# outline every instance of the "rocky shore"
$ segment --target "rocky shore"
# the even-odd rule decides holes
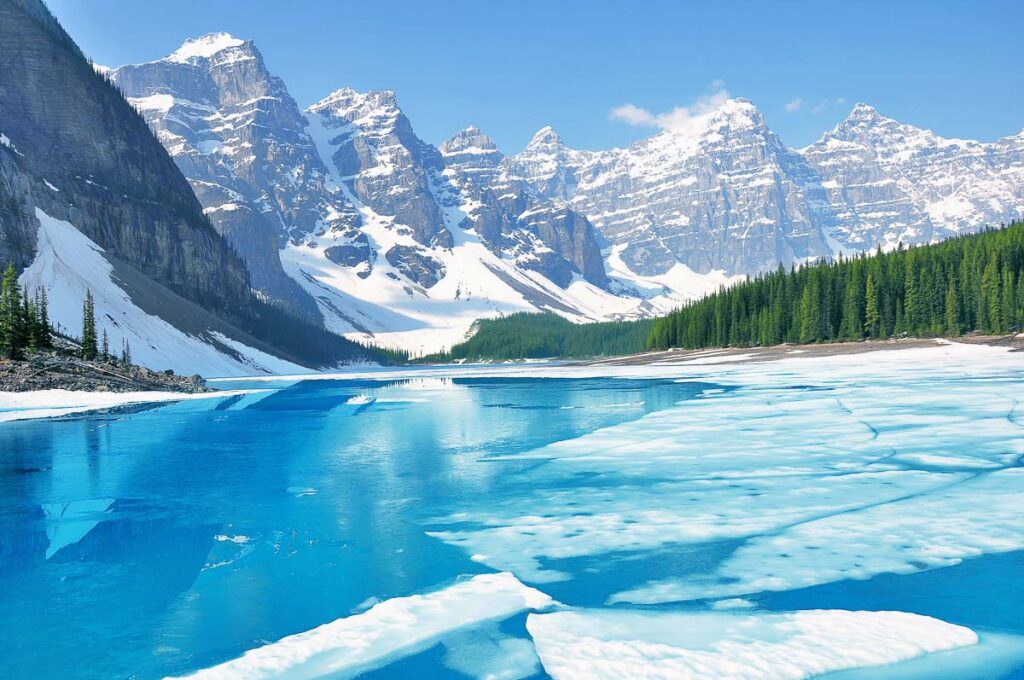
[[[75,391],[111,392],[164,391],[187,393],[213,392],[199,375],[185,376],[176,375],[171,371],[154,371],[145,367],[113,361],[87,361],[61,352],[40,352],[23,361],[0,360],[0,391],[15,392],[55,389]]]

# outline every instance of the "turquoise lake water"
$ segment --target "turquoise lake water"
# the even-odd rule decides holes
[[[780,529],[727,530],[704,538],[673,537],[689,516],[675,478],[642,454],[645,445],[661,456],[659,417],[726,394],[711,384],[663,380],[428,377],[403,381],[323,380],[300,382],[266,393],[134,409],[127,412],[0,425],[0,666],[3,677],[150,678],[184,674],[234,659],[249,650],[367,609],[389,599],[436,590],[476,574],[506,571],[571,608],[630,607],[639,612],[707,610],[712,599],[743,595],[760,613],[810,609],[897,610],[927,615],[1009,639],[994,665],[965,661],[976,677],[1020,677],[1017,635],[1024,635],[1024,551],[1006,550],[938,568],[926,563],[912,573],[806,578],[785,588],[727,590],[744,581],[727,567],[750,547],[745,532],[767,535]],[[486,665],[503,669],[496,678],[543,678],[521,612],[432,642],[363,671],[366,678],[468,678]],[[628,474],[571,461],[527,454],[602,431],[614,433],[650,421]],[[727,485],[754,505],[775,494],[795,508],[792,488],[742,481]],[[926,461],[893,496],[900,499],[938,487],[933,466]],[[909,677],[942,677],[942,667],[926,659],[897,667]],[[700,513],[722,513],[715,521],[731,521],[736,512],[711,501]],[[878,670],[836,677],[905,677]],[[712,497],[687,486],[694,507]],[[967,464],[940,475],[976,475]],[[654,533],[641,531],[645,522],[666,522]],[[864,437],[837,425],[837,437]],[[557,537],[545,536],[549,523],[558,523]],[[884,473],[908,473],[907,463]]]

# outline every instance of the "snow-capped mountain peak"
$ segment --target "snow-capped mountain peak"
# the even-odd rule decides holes
[[[327,113],[353,121],[368,116],[395,116],[401,113],[395,93],[389,89],[360,92],[348,87],[343,87],[335,90],[325,98],[309,107],[308,111],[322,114]]]
[[[866,120],[878,120],[882,117],[875,107],[863,102],[858,102],[853,107],[847,119]]]
[[[494,141],[477,127],[470,125],[454,135],[440,145],[439,149],[445,157],[460,154],[482,154],[491,155],[495,154],[500,157],[497,147]]]
[[[167,57],[166,61],[177,63],[189,63],[198,59],[208,59],[223,50],[243,46],[247,42],[224,32],[216,32],[186,40],[177,50]]]
[[[546,149],[562,145],[562,140],[560,134],[550,125],[541,128],[535,133],[526,147],[527,150],[536,149]]]
[[[883,116],[873,107],[859,102],[845,120],[800,152],[818,172],[835,214],[830,232],[833,239],[850,250],[881,246],[888,248],[904,243],[926,243],[1018,216],[1024,207],[1024,137],[1009,137],[990,143],[941,137],[934,132]]]

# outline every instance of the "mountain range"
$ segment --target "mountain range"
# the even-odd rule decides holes
[[[928,242],[1010,219],[1024,212],[1024,133],[989,144],[948,139],[889,119],[860,103],[845,121],[804,150],[787,148],[750,101],[732,98],[699,119],[686,134],[665,131],[625,148],[602,151],[572,150],[550,126],[539,131],[521,153],[506,157],[483,131],[471,126],[436,147],[419,138],[393,92],[340,89],[302,111],[252,43],[223,33],[194,38],[163,60],[113,69],[109,76],[146,118],[186,175],[212,221],[242,255],[265,295],[288,298],[298,309],[318,309],[328,328],[363,340],[427,351],[456,342],[479,316],[528,309],[552,310],[575,320],[634,318],[662,312],[745,275],[845,252]]]
[[[0,254],[32,272],[40,256],[32,208],[72,225],[112,259],[126,260],[160,285],[244,329],[229,311],[249,298],[350,338],[419,353],[450,346],[464,337],[476,319],[516,311],[551,311],[576,321],[637,318],[659,314],[747,275],[843,253],[931,242],[1024,215],[1024,132],[989,143],[951,139],[885,117],[868,105],[857,104],[847,119],[804,149],[791,149],[770,129],[754,103],[738,97],[697,118],[685,133],[663,131],[625,148],[597,151],[572,149],[548,126],[517,154],[505,156],[482,130],[470,126],[436,147],[420,138],[391,90],[359,92],[345,86],[303,109],[252,42],[218,32],[188,40],[175,52],[157,61],[98,70],[93,87],[113,83],[147,124],[180,174],[153,160],[167,178],[137,173],[107,192],[174,191],[173,205],[197,226],[186,238],[160,240],[161,226],[153,225],[155,242],[141,246],[103,232],[97,223],[115,224],[113,216],[92,219],[103,199],[74,196],[75,210],[63,209],[40,188],[58,180],[88,194],[98,177],[65,157],[57,171],[47,148],[32,148],[28,138],[39,133],[16,122],[19,100],[0,98],[0,195],[10,197],[1,207]],[[83,144],[96,147],[105,133],[96,129],[87,140],[62,138],[61,129],[78,123],[53,116],[46,124],[68,154]],[[31,156],[47,166],[26,181],[16,166]],[[120,222],[138,225],[152,218],[118,210]],[[193,329],[185,333],[207,344],[214,335]],[[289,361],[306,366],[319,365],[290,351]],[[199,236],[215,240],[199,248],[188,245]],[[175,279],[176,262],[190,274]],[[16,0],[18,6],[33,7],[36,0]],[[19,84],[0,84],[0,96]]]

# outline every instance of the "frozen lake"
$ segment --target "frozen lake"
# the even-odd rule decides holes
[[[134,408],[132,412],[0,423],[0,673],[6,678],[133,676],[443,678],[803,678],[1020,678],[1024,667],[1024,411],[1024,356],[990,348],[938,344],[933,348],[748,364],[720,362],[713,353],[695,363],[636,367],[529,366],[374,372],[322,379],[221,383],[263,392]]]

